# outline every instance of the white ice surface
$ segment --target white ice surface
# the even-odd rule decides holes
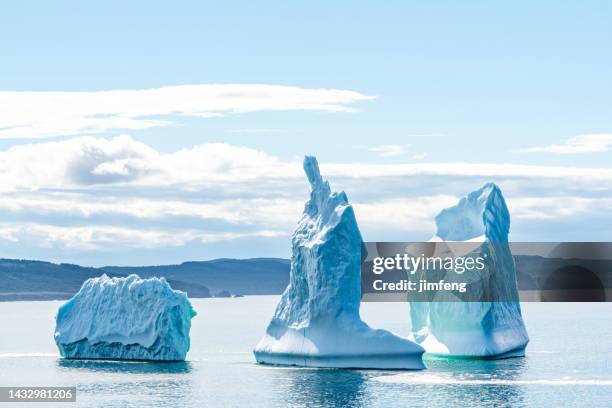
[[[56,320],[55,340],[61,355],[68,358],[157,360],[184,360],[189,347],[189,332],[192,318],[195,313],[185,293],[173,290],[164,278],[140,279],[136,274],[123,278],[109,278],[106,274],[100,277],[87,280],[76,295],[59,308]]]

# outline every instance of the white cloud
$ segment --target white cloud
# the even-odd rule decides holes
[[[5,194],[0,197],[0,212],[13,216],[23,214],[33,217],[68,217],[74,220],[83,220],[92,219],[98,216],[125,216],[142,220],[158,220],[164,218],[188,217],[203,220],[213,220],[231,224],[249,225],[262,224],[272,227],[289,227],[296,222],[303,207],[303,201],[280,198],[273,199],[259,198],[205,201],[194,201],[190,198],[186,200],[130,197],[128,191],[122,191],[124,197],[93,197],[86,194],[52,193]]]
[[[405,155],[409,150],[410,145],[387,144],[389,145],[381,145],[373,146],[368,149],[371,152],[375,153],[381,157],[393,157]]]
[[[133,248],[144,249],[182,246],[196,240],[204,244],[250,237],[273,237],[285,235],[285,231],[269,230],[263,230],[252,232],[210,232],[188,229],[179,230],[167,229],[140,229],[115,226],[105,226],[69,227],[35,223],[16,224],[0,224],[0,238],[13,242],[26,242],[44,248],[49,248],[87,251],[123,248]]]
[[[530,197],[518,197],[508,200],[508,206],[513,218],[529,220],[545,220],[566,219],[580,215],[608,213],[612,212],[612,197],[600,197],[596,198],[586,197],[565,196],[549,197]]]
[[[184,188],[202,184],[215,185],[226,182],[246,181],[261,178],[285,177],[299,172],[299,165],[284,163],[260,150],[217,143],[205,144],[167,154],[162,153],[125,135],[108,140],[103,138],[81,137],[63,141],[26,144],[13,147],[0,152],[0,191],[33,190],[44,188],[62,188],[80,186],[129,183],[139,185],[166,186],[180,185]]]
[[[65,187],[69,185],[106,183],[134,181],[154,172],[159,172],[159,153],[143,143],[138,142],[127,136],[123,135],[110,140],[101,138],[85,137],[77,138],[66,141],[19,145],[0,153],[0,190],[22,189],[26,190],[44,187]]]
[[[609,151],[612,147],[612,134],[586,134],[582,135],[579,135],[566,140],[563,144],[545,146],[541,147],[533,147],[515,150],[515,152],[524,153],[538,153],[542,152],[546,153],[563,154],[596,153]]]
[[[127,129],[134,130],[168,125],[174,122],[167,117],[187,116],[196,117],[210,117],[241,113],[263,111],[313,110],[331,112],[350,112],[356,110],[350,104],[375,98],[354,91],[331,89],[309,89],[287,86],[259,84],[200,84],[137,90],[119,90],[84,92],[60,92],[0,91],[0,138],[41,138],[65,135],[94,134],[116,129]]]

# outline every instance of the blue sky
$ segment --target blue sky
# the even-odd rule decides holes
[[[0,6],[1,91],[8,91],[0,101],[7,118],[0,117],[0,157],[0,180],[6,180],[0,222],[0,250],[3,256],[75,261],[87,264],[166,262],[227,256],[288,256],[288,238],[308,190],[299,173],[299,161],[304,154],[316,154],[336,186],[355,198],[365,239],[428,239],[434,228],[413,220],[412,212],[438,207],[492,179],[500,184],[517,216],[512,228],[516,238],[540,240],[609,240],[611,200],[612,114],[612,5],[608,2],[521,2],[489,4],[482,2],[384,2],[310,2],[306,3],[196,2],[157,4],[150,2],[106,2],[98,4],[39,1]],[[306,107],[302,93],[272,97],[279,108],[267,109],[267,90],[254,110],[232,105],[215,117],[201,117],[185,112],[201,108],[198,101],[181,111],[173,106],[185,97],[178,93],[145,112],[146,120],[163,121],[167,124],[141,126],[143,118],[123,108],[124,100],[116,99],[116,116],[136,121],[123,128],[120,121],[107,126],[70,127],[68,119],[104,118],[110,114],[88,96],[66,104],[67,116],[90,104],[94,106],[77,118],[41,119],[55,104],[46,100],[44,91],[61,91],[60,99],[88,91],[135,90],[136,105],[151,100],[146,90],[175,85],[260,84],[309,90],[330,89],[354,92],[361,97],[341,97],[342,110]],[[283,216],[262,226],[247,217],[201,217],[202,208],[195,206],[180,216],[163,209],[177,205],[286,197]],[[176,151],[214,143],[225,143],[224,153],[238,159],[212,169],[188,168],[183,173],[202,171],[199,181],[177,177]],[[392,200],[414,201],[413,196],[421,197],[423,207],[411,207],[403,229],[393,230],[377,224],[376,210],[394,208]],[[397,181],[386,166],[432,164],[447,169],[443,176],[406,176]],[[117,210],[122,200],[138,203],[156,195],[156,210],[146,219]],[[261,176],[248,180],[219,180],[216,173],[245,161]],[[119,226],[142,233],[123,236],[127,243],[147,232],[157,246],[126,245],[116,235]],[[445,165],[458,162],[490,166],[468,177]],[[377,181],[357,180],[349,176],[365,164],[376,166]],[[202,236],[186,234],[190,225],[217,235],[214,242],[202,243]],[[291,175],[284,184],[265,176],[285,166]],[[511,176],[499,173],[504,164],[533,166]],[[570,167],[589,168],[572,180],[559,172]],[[195,161],[210,160],[210,148],[191,152]],[[99,197],[108,201],[107,207],[90,210]],[[27,138],[13,130],[20,125],[28,128]],[[288,108],[284,98],[298,98],[300,102]],[[549,171],[557,175],[543,180],[535,176]],[[93,162],[82,161],[83,152],[92,152]],[[74,244],[85,236],[92,242],[89,246]],[[240,147],[266,154],[262,160]],[[163,237],[184,234],[179,243]],[[20,105],[24,91],[36,91]],[[79,208],[64,213],[68,202]],[[44,211],[31,203],[46,202]],[[337,97],[328,92],[315,98]],[[33,168],[22,160],[40,163]],[[234,210],[242,215],[249,206]]]

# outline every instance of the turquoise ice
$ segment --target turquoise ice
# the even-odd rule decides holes
[[[110,278],[106,275],[85,281],[78,293],[59,308],[56,320],[55,341],[62,356],[66,358],[174,361],[184,360],[190,346],[189,332],[192,318],[196,315],[185,293],[173,290],[164,278],[141,279],[136,274],[123,278]]]
[[[319,367],[424,369],[422,361],[423,348],[412,342],[384,330],[374,330],[361,320],[359,312],[361,293],[360,267],[362,239],[353,210],[344,192],[332,193],[328,182],[321,178],[316,158],[307,156],[304,161],[304,168],[312,191],[301,218],[293,234],[290,282],[283,294],[264,336],[255,348],[254,353],[258,362],[272,364]]]
[[[518,299],[518,293],[515,267],[508,243],[510,216],[500,188],[491,182],[460,199],[458,204],[440,212],[436,218],[437,234],[432,240],[438,252],[448,251],[453,245],[444,245],[447,241],[473,243],[470,252],[471,256],[484,256],[488,259],[487,267],[481,274],[479,279],[470,286],[470,291],[488,292],[495,299],[505,300],[497,302],[412,302],[410,306],[413,335],[416,341],[424,347],[428,353],[449,356],[480,358],[500,358],[524,355],[525,348],[529,340],[522,317],[519,301],[505,301]],[[451,280],[455,273],[449,270],[448,275]]]

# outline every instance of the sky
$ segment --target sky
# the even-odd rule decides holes
[[[92,265],[160,264],[225,257],[290,256],[290,236],[310,191],[300,166],[304,155],[316,155],[333,189],[346,191],[355,211],[365,241],[428,240],[435,232],[434,215],[483,183],[494,180],[504,192],[512,216],[511,239],[517,241],[611,241],[612,221],[612,4],[603,1],[561,2],[380,2],[212,2],[22,2],[0,5],[0,257],[36,259]]]

